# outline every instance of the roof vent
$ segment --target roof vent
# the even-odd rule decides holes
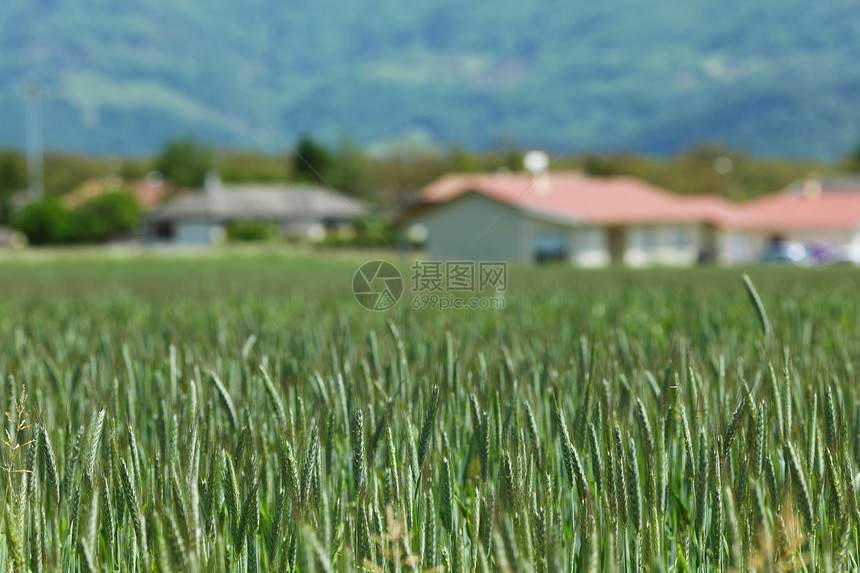
[[[822,184],[820,179],[817,175],[811,174],[805,180],[803,186],[803,195],[808,199],[814,200],[819,198],[822,193]]]
[[[549,165],[549,156],[543,151],[536,150],[526,153],[523,159],[523,164],[532,176],[532,181],[531,186],[535,193],[542,195],[549,193],[550,189],[550,185],[548,169]]]

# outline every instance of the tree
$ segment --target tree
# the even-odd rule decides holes
[[[203,186],[206,175],[213,163],[213,153],[212,149],[198,142],[193,137],[184,137],[168,141],[156,160],[156,169],[178,186],[189,188],[199,188]]]
[[[857,144],[850,152],[844,161],[848,170],[855,173],[860,172],[860,144]]]
[[[30,244],[37,245],[70,243],[77,239],[79,231],[75,214],[67,209],[57,199],[49,198],[31,203],[18,214],[13,221],[15,228],[26,236]]]
[[[11,201],[14,193],[26,187],[26,165],[24,157],[19,153],[13,150],[4,150],[0,152],[0,222],[4,222],[8,221],[11,215]]]
[[[74,212],[77,217],[80,234],[79,239],[86,242],[101,242],[121,234],[133,231],[139,225],[142,215],[142,209],[137,199],[133,194],[122,191],[114,191],[101,194],[80,205]]]
[[[335,164],[335,159],[330,150],[320,143],[316,141],[308,134],[302,134],[299,139],[292,160],[293,171],[295,179],[299,181],[323,184],[328,182]]]
[[[335,164],[332,168],[329,183],[337,190],[358,197],[370,198],[374,190],[373,182],[371,178],[368,159],[359,146],[348,136],[343,136],[340,141]]]
[[[451,152],[451,160],[453,164],[453,170],[462,173],[475,173],[483,171],[479,158],[466,149],[461,147],[455,147]]]
[[[617,175],[622,171],[617,160],[611,157],[603,155],[588,155],[585,159],[583,165],[583,170],[585,174],[595,177],[604,177]]]

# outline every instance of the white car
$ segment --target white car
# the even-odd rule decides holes
[[[842,245],[835,248],[835,254],[832,260],[832,264],[851,264],[856,266],[860,266],[860,246],[856,245]]]

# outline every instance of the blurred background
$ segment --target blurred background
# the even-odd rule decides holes
[[[314,183],[369,202],[383,218],[392,219],[432,181],[449,172],[520,171],[524,152],[542,148],[552,157],[552,168],[596,175],[626,174],[681,194],[713,193],[737,201],[778,191],[810,173],[849,173],[860,169],[860,7],[849,1],[752,0],[555,2],[547,0],[400,3],[392,0],[294,2],[159,0],[119,3],[96,0],[5,0],[0,9],[0,224],[14,225],[14,214],[41,197],[56,198],[67,212],[105,191],[137,189],[132,204],[88,207],[96,219],[112,209],[126,213],[123,225],[65,233],[71,241],[103,241],[139,227],[142,216],[183,189],[202,189],[207,173],[217,173],[223,183]]]

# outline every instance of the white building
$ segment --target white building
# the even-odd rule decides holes
[[[716,196],[678,196],[633,179],[624,177],[592,178],[576,173],[545,173],[537,176],[525,174],[451,175],[441,178],[423,190],[421,203],[404,215],[400,223],[400,240],[405,243],[413,236],[425,236],[428,258],[443,259],[528,261],[563,259],[580,266],[595,267],[618,263],[634,266],[661,265],[690,265],[709,260],[727,264],[751,262],[761,249],[761,235],[749,222],[742,208]]]
[[[752,201],[744,206],[744,213],[748,223],[758,229],[761,244],[781,241],[802,243],[808,246],[823,245],[834,246],[842,250],[841,257],[854,262],[860,262],[860,177],[821,178],[809,177],[793,184],[781,192]]]
[[[259,184],[226,185],[210,180],[204,189],[181,197],[153,211],[147,216],[145,236],[149,242],[189,245],[206,245],[221,240],[231,224],[246,222],[271,223],[283,236],[301,236],[316,235],[350,226],[355,219],[368,214],[368,203],[321,187],[303,185]]]

